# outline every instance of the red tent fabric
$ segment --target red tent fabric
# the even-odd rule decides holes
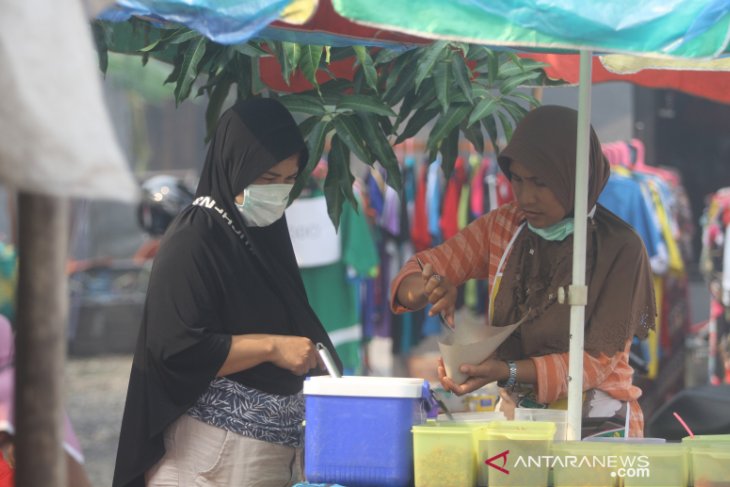
[[[353,22],[339,15],[334,9],[330,0],[320,0],[317,11],[308,22],[300,25],[289,24],[279,21],[272,23],[268,28],[322,36],[319,43],[329,46],[331,41],[341,41],[347,43],[354,41],[361,40],[386,44],[395,47],[410,47],[432,43],[432,40],[404,34],[399,32],[367,27]],[[266,85],[278,91],[297,93],[310,90],[314,88],[299,70],[292,74],[289,84],[282,77],[280,65],[274,57],[260,59],[259,67],[262,80]],[[338,78],[352,80],[354,72],[353,66],[356,61],[353,57],[347,59],[335,61],[329,64],[329,70]],[[322,84],[331,78],[325,72],[317,72],[317,81]]]
[[[681,70],[648,69],[632,74],[618,74],[608,71],[597,57],[593,57],[593,83],[600,83],[612,81],[623,81],[651,88],[674,89],[693,95],[724,103],[730,104],[730,72],[697,71]],[[572,84],[577,84],[579,79],[579,56],[571,54],[521,54],[520,56],[530,58],[548,64],[544,69],[550,79],[561,79]]]
[[[613,81],[623,81],[650,88],[671,89],[723,103],[730,104],[730,72],[718,71],[686,71],[657,69],[646,69],[633,74],[619,74],[608,71],[596,56],[593,60],[593,83],[601,83]],[[548,77],[552,79],[563,80],[571,84],[577,84],[579,77],[579,56],[570,54],[520,54],[521,57],[527,57],[546,64],[545,71]],[[293,74],[289,86],[283,79],[280,66],[275,57],[260,58],[260,71],[263,82],[277,91],[296,92],[308,91],[314,88],[299,70]],[[338,78],[353,79],[353,66],[356,61],[354,57],[332,62],[329,66],[330,71]],[[322,83],[330,79],[329,75],[320,71],[317,75],[318,82]]]
[[[276,57],[267,57],[263,58],[259,58],[259,70],[262,81],[268,86],[276,91],[296,93],[307,91],[315,89],[300,70],[295,71],[292,75],[288,84],[284,79],[282,73],[281,66]],[[328,66],[330,72],[338,78],[352,80],[354,73],[353,65],[357,60],[353,57],[332,62]],[[316,74],[317,83],[323,83],[331,79],[330,75],[320,70]]]

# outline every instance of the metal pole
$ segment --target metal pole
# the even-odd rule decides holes
[[[592,51],[581,50],[580,57],[579,99],[576,157],[576,169],[574,215],[574,231],[572,277],[572,285],[568,293],[569,303],[571,305],[570,326],[568,408],[568,440],[577,440],[581,439],[583,367],[585,304],[587,293],[585,285],[587,217],[587,201],[588,197],[591,101],[591,85]]]
[[[64,199],[34,194],[20,193],[18,202],[19,244],[18,314],[16,364],[15,423],[16,485],[26,487],[66,486],[66,466],[62,443],[62,387],[66,348],[67,290],[65,269],[67,256],[68,228],[68,202]]]

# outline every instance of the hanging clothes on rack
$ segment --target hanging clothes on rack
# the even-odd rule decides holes
[[[366,337],[385,337],[392,338],[392,350],[394,355],[406,354],[421,335],[418,322],[412,317],[397,316],[390,312],[387,299],[391,278],[399,267],[400,263],[413,255],[413,243],[411,235],[410,215],[424,215],[420,222],[425,223],[427,219],[425,213],[419,204],[420,197],[425,204],[425,167],[420,173],[424,180],[417,183],[414,176],[414,165],[410,163],[401,167],[406,195],[412,195],[414,201],[403,200],[398,193],[385,183],[386,172],[382,169],[371,169],[366,176],[364,185],[367,189],[368,199],[372,202],[370,210],[373,216],[371,223],[380,262],[380,271],[377,278],[367,283],[364,314]],[[430,240],[427,227],[425,224],[423,235]]]
[[[466,163],[463,157],[460,156],[456,158],[452,175],[446,182],[446,186],[443,197],[439,222],[442,236],[444,240],[448,239],[455,235],[460,229],[459,222],[466,219],[466,215],[461,216],[460,211],[462,204],[462,194],[465,193],[465,202],[468,198],[468,185],[465,190],[465,184],[467,180],[467,168]],[[456,309],[460,309],[464,304],[466,287],[460,287],[457,291]]]
[[[463,183],[459,208],[459,216],[458,229],[461,230],[483,213],[484,203],[484,180],[486,167],[485,160],[481,159],[478,154],[470,154],[468,161],[468,170]],[[476,314],[483,314],[484,310],[480,312],[480,295],[486,295],[486,285],[482,286],[482,292],[478,280],[469,280],[464,286],[464,305],[466,306]]]
[[[702,247],[700,257],[700,269],[705,277],[710,291],[710,317],[708,339],[709,353],[708,370],[711,382],[717,384],[724,382],[730,384],[730,188],[722,188],[711,195],[702,219]]]
[[[422,164],[417,168],[416,188],[412,221],[411,234],[414,249],[418,252],[426,249],[431,246],[431,237],[429,231],[428,217],[426,203],[426,185],[428,170],[427,164]]]
[[[429,165],[426,184],[426,203],[428,219],[428,227],[432,246],[440,244],[444,239],[441,231],[440,224],[442,188],[444,184],[443,174],[441,170],[441,161],[440,156],[436,160]]]
[[[672,351],[684,345],[684,334],[689,327],[689,290],[685,259],[678,243],[681,229],[688,228],[677,223],[679,214],[676,194],[684,194],[680,179],[675,171],[647,165],[644,160],[644,145],[637,139],[604,144],[603,150],[612,167],[612,173],[606,188],[599,198],[600,203],[635,228],[645,243],[654,275],[655,295],[657,303],[657,328],[649,334],[647,341],[639,345],[648,364],[647,378],[656,378],[662,359],[671,355]]]
[[[674,170],[646,165],[644,158],[645,150],[642,142],[636,138],[627,143],[634,156],[633,170],[637,178],[643,179],[648,189],[662,236],[667,248],[668,270],[661,278],[661,304],[659,325],[657,329],[661,356],[669,356],[671,352],[684,346],[685,335],[690,326],[689,299],[689,280],[686,269],[687,265],[679,243],[681,239],[678,217],[678,199],[676,195],[684,192],[678,172]],[[691,235],[685,237],[691,239]]]
[[[658,226],[652,214],[652,208],[639,183],[632,176],[629,170],[620,166],[614,166],[612,170],[608,183],[599,197],[598,202],[632,226],[640,236],[647,250],[653,272],[658,275],[666,272],[668,266],[666,246],[662,240]]]
[[[444,176],[439,158],[435,161],[417,157],[410,153],[398,155],[404,188],[400,195],[386,184],[387,173],[381,168],[371,168],[363,174],[362,188],[365,192],[366,212],[377,247],[380,264],[378,278],[363,282],[367,290],[364,294],[362,312],[365,337],[387,337],[392,339],[393,355],[405,356],[426,337],[442,333],[438,317],[428,317],[427,310],[401,315],[393,315],[388,307],[389,286],[395,273],[414,252],[430,248],[453,235],[470,222],[497,207],[514,199],[510,183],[490,157],[479,156],[474,153],[464,153],[457,158],[450,179]],[[487,281],[471,281],[459,290],[458,306],[466,305],[473,313],[484,314],[487,306]]]
[[[461,196],[464,185],[467,179],[467,170],[465,166],[465,160],[461,157],[457,157],[452,175],[447,182],[443,200],[442,208],[439,220],[439,225],[443,239],[448,239],[455,235],[459,229],[459,210],[461,203]]]

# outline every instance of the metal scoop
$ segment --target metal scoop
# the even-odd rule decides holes
[[[329,351],[325,345],[320,342],[316,344],[316,348],[323,361],[330,376],[335,378],[339,378],[342,376],[331,355]]]
[[[440,409],[444,412],[449,420],[453,421],[454,417],[439,394],[435,391],[429,387],[430,395],[438,405]]]

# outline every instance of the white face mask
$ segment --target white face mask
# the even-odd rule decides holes
[[[262,227],[270,225],[282,217],[285,211],[293,184],[253,184],[245,188],[243,192],[243,203],[235,203],[247,226]]]

